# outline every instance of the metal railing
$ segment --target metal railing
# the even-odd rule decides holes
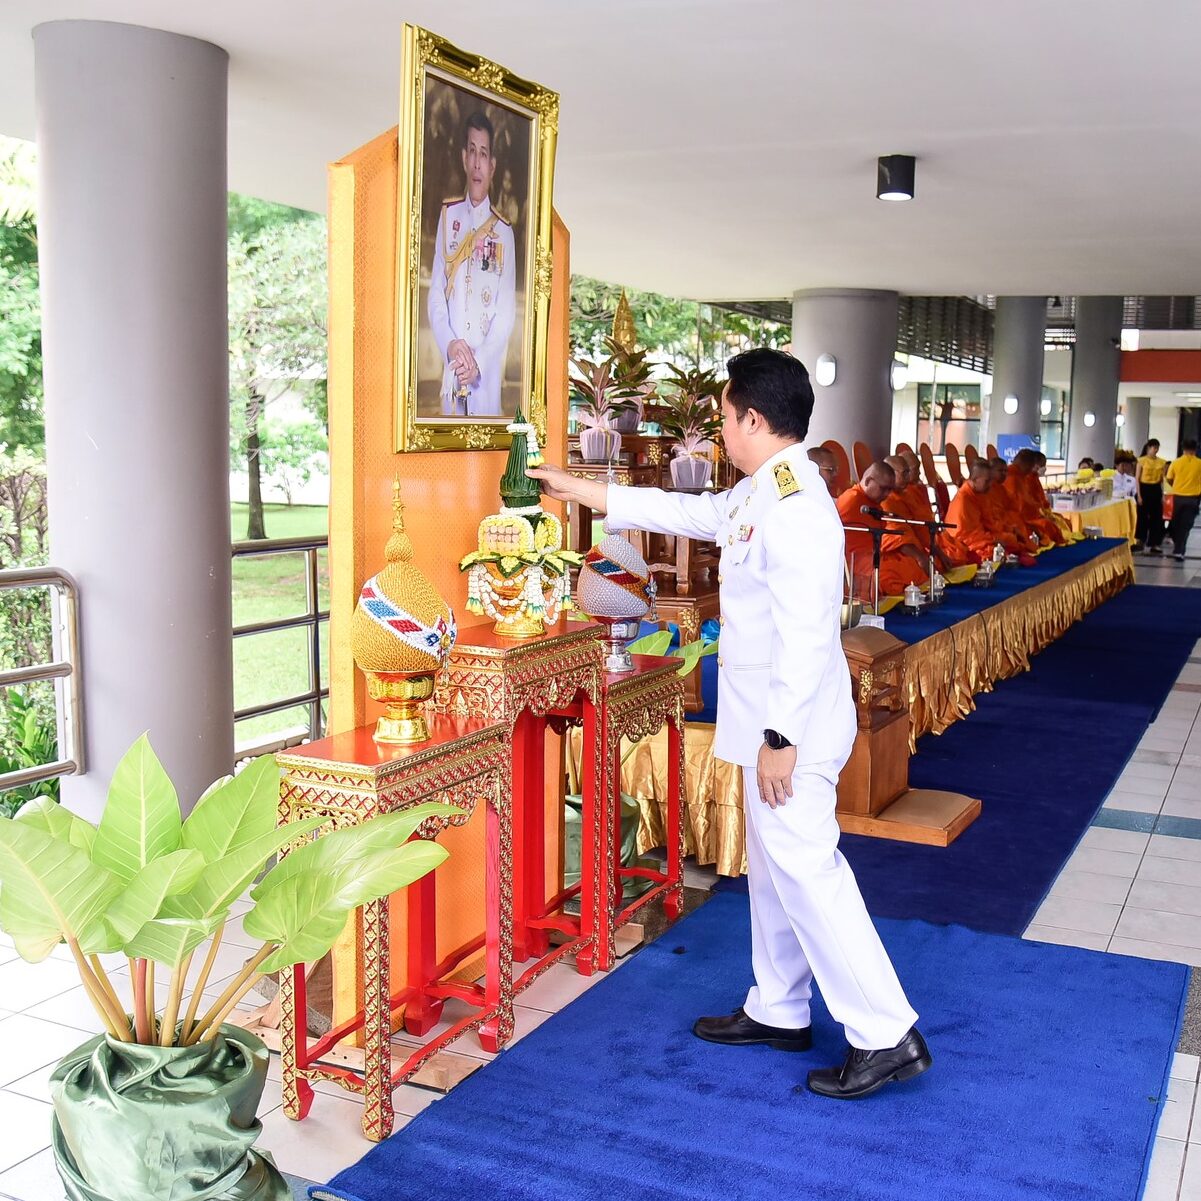
[[[50,588],[52,623],[52,661],[13,669],[0,671],[0,689],[43,681],[63,681],[64,703],[56,704],[59,758],[51,763],[0,773],[0,791],[40,782],[71,774],[82,774],[86,771],[82,667],[79,637],[79,594],[77,582],[66,572],[52,566],[0,570],[0,590]]]
[[[328,547],[328,539],[320,536],[239,541],[232,544],[233,559],[304,553],[305,563],[306,608],[300,615],[235,626],[233,630],[234,639],[299,628],[308,629],[308,689],[290,697],[265,702],[235,710],[235,722],[305,706],[308,710],[308,728],[281,732],[251,746],[237,746],[238,758],[267,753],[323,737],[322,703],[328,698],[328,687],[321,686],[321,623],[328,621],[329,611],[320,607],[318,553]]]

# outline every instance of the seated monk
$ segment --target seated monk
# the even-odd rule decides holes
[[[950,504],[947,514],[947,521],[956,526],[956,536],[983,560],[992,558],[994,547],[999,541],[1008,553],[1019,553],[1024,549],[1014,534],[996,526],[993,509],[986,501],[992,486],[992,472],[986,460],[979,458],[970,467],[968,477],[958,489]]]
[[[1040,513],[1054,524],[1068,543],[1082,539],[1085,535],[1074,532],[1068,521],[1060,514],[1054,511],[1043,487],[1042,478],[1047,468],[1047,456],[1041,452],[1034,452],[1035,462],[1028,486],[1039,506]]]
[[[879,518],[861,511],[864,506],[881,508],[895,486],[896,478],[892,468],[881,461],[870,465],[859,481],[840,495],[835,502],[845,527],[864,527],[889,530],[888,525]],[[881,596],[903,595],[905,587],[911,583],[922,585],[928,581],[926,555],[918,550],[911,539],[889,532],[883,537],[880,567],[879,590]],[[870,596],[873,565],[873,536],[863,530],[846,529],[846,552],[848,560],[853,563],[855,594],[860,597]]]
[[[921,482],[919,458],[913,450],[901,452],[901,457],[907,465],[910,482],[907,489],[909,511],[916,519],[931,522],[937,520],[926,486]],[[978,563],[978,557],[971,549],[958,539],[952,530],[942,530],[937,534],[936,544],[940,553],[950,567],[962,566]]]
[[[837,499],[839,494],[836,483],[836,479],[838,471],[837,464],[833,453],[824,447],[818,446],[807,449],[807,456],[816,466],[829,494],[833,499]]]
[[[998,457],[986,460],[992,477],[992,486],[987,495],[986,506],[992,511],[994,526],[1014,536],[1020,545],[1021,552],[1028,553],[1037,542],[1037,535],[1024,521],[1011,495],[1004,486],[1008,473],[1008,466],[1003,458]]]
[[[924,505],[915,493],[913,472],[908,460],[902,453],[885,458],[885,462],[893,468],[897,481],[897,486],[882,505],[886,512],[914,521],[925,522],[935,520],[926,495]],[[925,556],[929,556],[929,531],[917,526],[897,527],[897,532],[907,529],[916,536],[916,544]],[[935,545],[935,563],[938,570],[944,573],[956,564],[945,552],[936,534]],[[917,489],[924,494],[924,488],[917,484]]]
[[[1005,489],[1013,499],[1026,526],[1034,530],[1045,544],[1063,545],[1067,540],[1061,530],[1050,517],[1043,514],[1038,494],[1033,490],[1032,483],[1037,483],[1036,466],[1036,452],[1028,448],[1019,451],[1008,468]]]

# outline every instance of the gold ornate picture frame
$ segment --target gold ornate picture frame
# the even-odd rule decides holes
[[[552,268],[552,205],[559,95],[418,27],[404,24],[402,38],[397,210],[397,339],[394,438],[396,451],[506,449],[512,439],[506,430],[518,402],[545,445],[547,347]],[[492,164],[485,183],[467,152],[476,153],[485,130]],[[488,208],[471,194],[486,186]],[[459,343],[468,342],[472,354],[465,355]]]

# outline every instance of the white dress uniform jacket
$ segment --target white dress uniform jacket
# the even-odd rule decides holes
[[[477,208],[467,198],[443,205],[435,240],[435,252],[428,297],[428,316],[444,365],[441,399],[443,415],[501,416],[501,392],[508,345],[515,318],[515,241],[512,227],[493,211],[486,197]],[[458,338],[469,343],[480,370],[479,379],[467,387],[467,397],[462,399],[454,372],[447,359],[448,345]]]
[[[727,492],[699,496],[609,485],[607,527],[616,530],[635,528],[717,542],[720,552],[721,621],[718,706],[714,753],[726,762],[754,767],[766,727],[777,730],[797,747],[798,765],[847,759],[856,731],[849,673],[840,638],[840,612],[844,592],[842,523],[817,470],[798,443],[780,452]],[[798,491],[782,496],[774,474],[781,465],[795,481]]]

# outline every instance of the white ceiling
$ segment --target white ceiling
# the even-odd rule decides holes
[[[770,298],[817,286],[877,287],[932,294],[1201,294],[1201,135],[1200,6],[1176,0],[1005,0],[1001,3],[855,0],[514,0],[508,3],[360,0],[5,0],[0,9],[0,133],[34,136],[31,29],[39,21],[64,18],[108,19],[168,29],[212,40],[231,54],[230,181],[236,190],[319,210],[325,203],[324,165],[396,121],[399,22],[412,19],[563,94],[556,204],[573,233],[573,269],[613,281],[693,297]],[[917,200],[899,206],[874,200],[875,158],[897,152],[918,155]]]

